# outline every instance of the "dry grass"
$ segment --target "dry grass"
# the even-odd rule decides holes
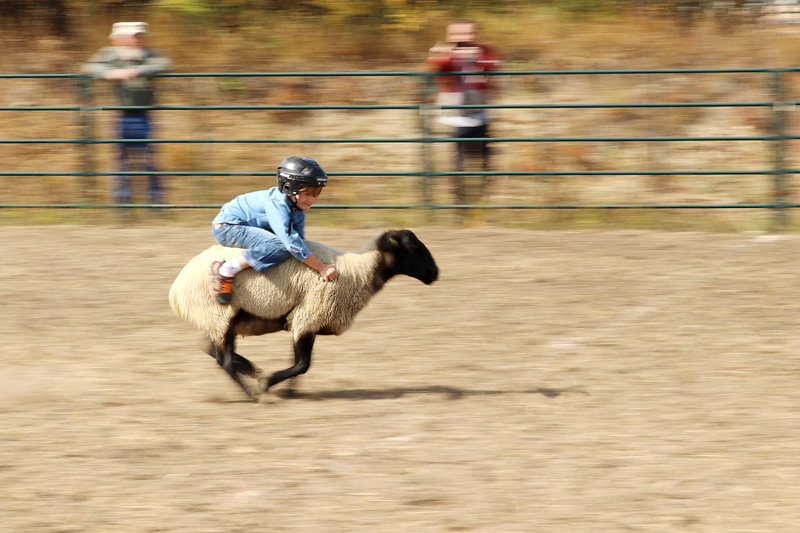
[[[793,52],[798,36],[755,24],[721,31],[713,21],[704,21],[687,33],[666,20],[637,15],[617,20],[576,21],[541,11],[480,18],[486,40],[502,50],[507,70],[541,70],[780,67],[794,65]],[[173,57],[180,72],[200,72],[421,70],[427,48],[440,33],[444,17],[438,12],[425,27],[413,32],[369,31],[344,39],[346,27],[328,26],[298,42],[291,39],[303,21],[280,19],[268,30],[247,24],[234,31],[176,21],[164,15],[153,16],[152,43]],[[594,143],[496,143],[494,169],[513,171],[751,170],[773,168],[773,149],[768,142],[602,142]],[[771,133],[771,110],[760,108],[598,109],[496,110],[493,131],[495,137],[759,136]],[[772,180],[765,176],[620,176],[498,177],[488,202],[496,204],[761,203],[772,200]],[[497,77],[497,104],[537,104],[771,101],[771,82],[765,74],[653,74],[649,75]],[[157,135],[164,138],[406,138],[419,136],[419,118],[414,111],[173,111],[156,113]],[[412,78],[173,78],[161,80],[161,103],[179,105],[242,104],[404,104],[418,102],[419,90]],[[422,171],[422,147],[414,144],[247,144],[163,144],[158,146],[163,169],[178,171],[270,171],[288,152],[314,155],[330,172]],[[671,228],[675,218],[720,230],[763,229],[766,218],[737,210],[675,216],[665,213],[513,212],[474,217],[480,223],[573,224],[593,226],[604,223]],[[27,40],[25,35],[3,34],[8,53],[0,61],[4,72],[75,72],[94,49],[105,44],[107,19],[85,26],[74,43],[47,38]],[[409,178],[339,178],[326,197],[326,204],[391,204],[419,202],[419,185]],[[178,177],[169,178],[170,201],[177,203],[220,203],[238,193],[270,184],[262,177]],[[81,146],[55,145],[0,145],[5,170],[23,171],[81,171]],[[4,112],[0,133],[5,138],[79,138],[80,129],[74,112]],[[4,202],[72,202],[81,200],[82,178],[4,178]],[[71,105],[76,101],[68,80],[8,80],[3,80],[0,105]],[[452,145],[436,143],[431,153],[436,170],[450,170]],[[95,113],[97,137],[114,138],[112,113]],[[113,146],[101,145],[94,150],[98,170],[113,170]],[[439,180],[432,189],[434,202],[451,203],[447,180]],[[414,215],[386,211],[361,217],[380,222]],[[113,103],[106,84],[97,84],[97,103]],[[796,98],[797,75],[788,75],[787,99]],[[331,222],[359,219],[350,213],[325,213]],[[788,150],[787,168],[798,168],[797,158]],[[96,195],[105,197],[105,180],[99,179]],[[443,212],[435,220],[444,223],[453,217]],[[448,136],[448,131],[436,128],[435,135]]]

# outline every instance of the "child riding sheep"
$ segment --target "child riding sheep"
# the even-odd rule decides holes
[[[246,248],[238,257],[224,261],[214,261],[211,265],[211,293],[220,305],[230,305],[234,276],[243,269],[252,268],[262,274],[269,267],[282,263],[292,257],[317,271],[324,281],[333,281],[338,275],[335,266],[325,263],[313,255],[304,242],[305,234],[305,214],[317,200],[328,179],[326,174],[317,162],[308,157],[289,156],[281,162],[277,170],[277,186],[270,189],[243,194],[226,203],[213,221],[212,228],[213,237],[221,246]]]

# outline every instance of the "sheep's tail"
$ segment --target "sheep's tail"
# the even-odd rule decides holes
[[[209,268],[212,260],[225,258],[230,253],[224,253],[227,249],[217,246],[213,246],[189,261],[176,278],[169,291],[169,301],[172,311],[179,317],[196,327],[208,337],[211,342],[221,346],[225,333],[236,310],[231,306],[220,306],[209,292]]]

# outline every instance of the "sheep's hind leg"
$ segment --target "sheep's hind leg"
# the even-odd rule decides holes
[[[254,378],[258,378],[263,374],[263,370],[246,358],[235,352],[232,353],[235,361],[236,369],[239,374],[243,374]],[[213,342],[209,341],[208,348],[204,351],[216,360],[219,358],[220,351]]]
[[[255,370],[252,364],[246,359],[235,353],[235,343],[236,333],[234,328],[230,328],[225,335],[222,349],[214,348],[214,354],[218,363],[249,397],[253,398],[253,392],[242,382],[239,370],[240,366],[253,372]]]
[[[295,364],[290,368],[276,372],[267,378],[266,376],[259,378],[259,383],[263,392],[267,392],[271,387],[286,380],[297,376],[306,373],[310,367],[311,361],[311,356],[316,334],[313,333],[302,335],[295,340],[294,347]]]

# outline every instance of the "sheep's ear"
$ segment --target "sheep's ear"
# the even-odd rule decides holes
[[[379,240],[379,248],[387,252],[395,251],[403,248],[405,239],[403,237],[398,231],[391,230],[384,233]]]

